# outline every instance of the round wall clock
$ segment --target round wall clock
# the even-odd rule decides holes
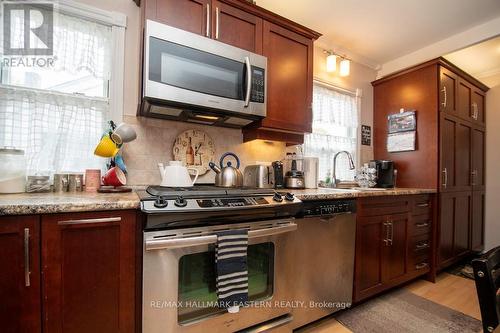
[[[200,175],[204,174],[211,169],[209,167],[209,162],[213,161],[215,154],[215,147],[212,138],[205,132],[197,130],[188,130],[183,132],[175,139],[173,147],[173,156],[175,161],[182,161],[185,166],[198,169]]]

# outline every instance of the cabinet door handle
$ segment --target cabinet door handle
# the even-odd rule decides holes
[[[210,4],[207,4],[206,15],[206,37],[210,37]]]
[[[424,208],[426,207],[429,207],[429,203],[421,203],[416,206]]]
[[[219,9],[220,8],[216,7],[216,24],[215,39],[219,39]]]
[[[477,174],[478,173],[477,170],[473,170],[472,172],[471,170],[471,184],[472,186],[476,186],[476,182]]]
[[[30,234],[30,229],[25,227],[24,232],[24,264],[25,286],[28,287],[30,286]]]
[[[423,263],[417,264],[415,267],[417,270],[422,269],[428,266],[428,263],[424,262]]]
[[[443,100],[442,104],[443,108],[446,108],[447,106],[447,91],[446,86],[443,86],[442,90],[443,94]]]
[[[390,235],[390,239],[389,239],[391,247],[393,243],[394,229],[393,221],[390,221],[389,223],[391,232]]]
[[[423,228],[429,226],[429,223],[428,222],[425,222],[421,223],[417,223],[415,226],[418,228]]]
[[[416,245],[416,249],[423,249],[428,247],[429,245],[428,241],[423,241],[425,242],[421,242]]]
[[[386,229],[385,228],[385,232],[386,236],[384,240],[383,238],[383,242],[384,242],[386,246],[387,246],[391,245],[389,243],[389,233],[390,235],[389,226],[389,222],[384,222],[383,224]]]
[[[119,222],[121,221],[121,217],[109,217],[111,218],[106,218],[86,219],[74,220],[60,221],[59,220],[58,225],[76,225],[85,224],[106,223]]]
[[[447,168],[444,168],[442,172],[444,177],[443,183],[442,185],[445,190],[447,188],[448,178],[448,173]]]

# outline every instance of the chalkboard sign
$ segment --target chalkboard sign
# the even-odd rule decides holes
[[[367,146],[371,146],[371,127],[366,125],[362,125],[361,128],[361,144]]]

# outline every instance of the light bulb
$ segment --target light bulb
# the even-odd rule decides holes
[[[337,68],[337,63],[336,65],[337,57],[337,56],[333,54],[331,54],[327,56],[326,61],[326,68],[327,72],[335,72]]]
[[[348,76],[350,73],[350,60],[346,59],[342,59],[340,62],[340,76]]]

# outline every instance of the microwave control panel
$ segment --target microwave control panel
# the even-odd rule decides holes
[[[251,96],[250,98],[251,102],[262,103],[264,103],[265,99],[265,70],[261,68],[253,66],[252,67],[252,83]]]

